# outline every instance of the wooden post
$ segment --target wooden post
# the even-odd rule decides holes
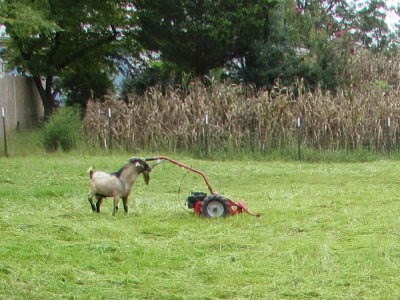
[[[1,107],[1,111],[3,127],[4,146],[4,152],[6,157],[8,157],[7,141],[6,132],[5,115],[5,111],[4,107]]]

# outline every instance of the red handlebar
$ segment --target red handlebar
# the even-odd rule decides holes
[[[198,174],[202,176],[211,194],[215,194],[207,178],[204,173],[198,170],[184,164],[180,162],[169,158],[164,156],[155,156],[157,157],[146,158],[145,161],[165,160],[174,164]]]

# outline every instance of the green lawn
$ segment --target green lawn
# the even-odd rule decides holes
[[[112,200],[104,202],[101,214],[92,213],[86,197],[88,184],[87,167],[92,166],[114,172],[130,157],[122,154],[105,155],[55,154],[0,158],[0,299],[39,299],[62,298],[93,299],[330,299],[400,299],[400,259],[399,174],[400,162],[383,160],[365,163],[327,163],[228,161],[223,162],[196,160],[186,157],[171,156],[208,173],[214,188],[222,194],[235,200],[244,199],[253,211],[263,215],[258,219],[245,214],[222,219],[203,219],[184,207],[185,195],[192,190],[207,191],[202,179],[166,162],[153,170],[149,187],[140,178],[135,186],[128,216],[121,210],[112,218]]]

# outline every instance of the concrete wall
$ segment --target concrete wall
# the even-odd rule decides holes
[[[41,99],[36,87],[32,79],[21,76],[0,75],[0,115],[2,106],[5,110],[5,120],[6,126],[5,126],[7,134],[19,129],[33,128],[39,124],[43,117],[44,111]],[[0,125],[0,137],[3,138],[3,124],[1,120]]]

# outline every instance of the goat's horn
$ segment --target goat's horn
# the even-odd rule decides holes
[[[164,160],[158,159],[155,163],[151,165],[151,167],[152,169],[160,164],[164,162]]]
[[[139,160],[144,160],[138,157],[130,157],[132,158],[128,159],[129,162],[133,162]]]

